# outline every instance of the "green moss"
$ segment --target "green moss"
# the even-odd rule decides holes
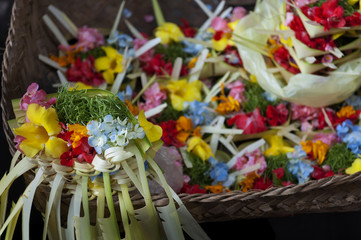
[[[277,181],[272,172],[274,170],[282,167],[284,170],[284,178],[282,178],[286,181],[296,182],[296,180],[288,170],[287,165],[289,160],[285,154],[281,154],[277,156],[270,156],[266,157],[267,167],[263,175],[269,178],[269,179],[273,179],[274,183],[277,183]],[[274,181],[275,179],[276,181],[276,182]]]
[[[80,57],[82,60],[88,58],[88,56],[92,55],[94,58],[94,59],[104,56],[106,56],[106,54],[104,50],[102,48],[98,47],[99,48],[96,48],[89,50],[85,52],[80,52],[76,54],[76,57]]]
[[[60,121],[64,123],[68,123],[73,124],[77,123],[85,125],[92,120],[98,120],[109,114],[116,118],[117,116],[122,120],[129,116],[127,108],[121,100],[116,96],[112,94],[108,93],[105,95],[100,95],[89,94],[90,90],[83,90],[69,91],[64,87],[58,90],[57,101],[55,107]]]
[[[342,144],[337,144],[331,147],[326,156],[326,158],[323,163],[329,165],[334,172],[337,173],[341,170],[342,171],[351,166],[353,162],[357,157],[357,156],[348,149],[346,143],[340,143]]]
[[[249,82],[250,81],[245,81],[246,85],[244,94],[247,100],[243,105],[243,108],[246,113],[254,111],[254,108],[255,110],[258,106],[263,117],[265,115],[268,105],[276,105],[280,102],[279,101],[271,102],[266,99],[263,95],[264,91],[259,85],[260,84]]]
[[[197,156],[191,153],[187,152],[188,159],[189,159],[193,166],[192,168],[188,168],[184,166],[184,173],[189,176],[191,180],[190,183],[191,185],[195,184],[199,184],[200,187],[203,188],[207,185],[211,185],[212,181],[212,180],[208,173],[210,169],[211,165],[208,161],[204,162]]]

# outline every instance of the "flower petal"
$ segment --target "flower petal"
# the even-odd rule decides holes
[[[95,58],[95,62],[94,65],[97,71],[101,71],[109,69],[111,64],[111,59],[109,57],[103,56],[105,57],[100,57],[96,59]]]
[[[117,50],[109,46],[105,46],[101,48],[105,51],[107,57],[111,59],[116,59],[118,55],[120,55],[117,51]]]
[[[27,139],[24,139],[19,146],[20,150],[28,157],[32,158],[40,151],[44,148],[44,143],[41,143],[37,141],[31,141]]]
[[[110,69],[107,70],[103,72],[103,77],[106,81],[108,84],[112,84],[114,81],[114,72]]]
[[[67,145],[67,142],[62,139],[55,137],[50,137],[45,146],[45,154],[54,158],[60,158],[60,157],[62,154],[70,149]]]
[[[30,122],[34,123],[34,124],[39,126],[43,126],[47,132],[49,136],[53,135],[57,135],[61,131],[61,127],[59,124],[58,117],[55,109],[53,108],[49,108],[47,109],[37,104],[30,104],[28,107],[26,114]]]
[[[153,124],[146,119],[144,112],[144,110],[143,110],[139,113],[138,118],[138,120],[140,125],[144,130],[146,135],[151,143],[159,140],[162,137],[163,131],[161,127]]]

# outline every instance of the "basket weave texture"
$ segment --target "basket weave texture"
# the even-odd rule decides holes
[[[13,9],[2,69],[2,93],[1,104],[4,130],[12,155],[15,151],[12,132],[7,122],[14,117],[11,100],[22,96],[31,82],[37,82],[41,88],[48,92],[56,92],[52,85],[59,81],[54,70],[38,60],[38,55],[42,54],[47,56],[51,53],[56,54],[58,43],[42,21],[41,17],[46,14],[49,4],[53,4],[70,16],[77,26],[86,26],[98,28],[109,28],[112,24],[120,2],[113,0],[62,1],[50,0],[45,1],[35,0],[15,0]],[[263,191],[252,191],[245,193],[239,191],[217,194],[180,194],[181,199],[193,216],[200,222],[208,222],[225,221],[239,219],[287,216],[304,213],[337,212],[361,210],[361,174],[355,174],[351,176],[335,176],[315,181],[310,181],[302,185],[273,188]],[[207,18],[193,1],[173,1],[159,0],[160,5],[164,6],[163,11],[167,21],[179,23],[182,17],[187,18],[194,26],[198,26]],[[144,25],[143,15],[152,13],[151,1],[141,1],[135,0],[126,2],[126,8],[130,10],[133,14],[130,20],[139,30],[150,33],[155,27],[155,22]],[[36,194],[35,205],[43,213],[47,194],[51,191],[46,187],[42,187]],[[165,205],[169,201],[163,194],[152,196],[156,205]],[[142,206],[143,202],[139,195],[134,195],[132,199],[135,207]],[[64,196],[62,207],[64,211],[69,199]],[[238,1],[237,4],[252,4],[254,1]],[[120,24],[119,30],[127,32],[124,24]],[[236,1],[230,1],[226,4],[231,4]],[[31,174],[25,177],[31,179]]]

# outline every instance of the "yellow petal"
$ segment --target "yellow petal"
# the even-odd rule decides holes
[[[77,83],[73,86],[75,87],[69,87],[69,91],[78,90],[88,89],[92,89],[93,87],[89,85],[87,85],[81,82],[75,82]]]
[[[23,151],[26,156],[32,158],[40,151],[44,148],[44,143],[42,143],[35,141],[29,141],[28,139],[24,139],[19,146],[19,148]]]
[[[350,167],[345,170],[346,174],[349,174],[350,175],[355,173],[361,171],[361,159],[357,158],[359,159],[355,159],[354,162],[353,162],[351,167]]]
[[[61,131],[61,127],[60,127],[57,114],[54,108],[49,108],[47,109],[37,104],[30,104],[28,107],[27,112],[27,116],[30,122],[31,122],[39,126],[43,126],[47,132],[49,136],[53,135],[57,135]]]
[[[35,141],[40,143],[45,143],[48,139],[49,137],[44,127],[36,125],[36,124],[30,122],[26,122],[28,123],[25,123],[18,128],[14,129],[14,133],[17,135],[23,136],[25,138],[29,141]]]
[[[184,101],[185,100],[181,97],[175,94],[171,94],[170,97],[171,103],[173,108],[178,111],[183,111],[184,107],[183,105]]]
[[[103,46],[102,48],[105,52],[107,57],[111,59],[114,59],[118,56],[116,55],[120,55],[117,50],[109,46]]]
[[[61,155],[65,152],[69,150],[69,147],[67,146],[67,142],[62,139],[55,137],[50,137],[45,146],[45,154],[54,158],[60,158]]]
[[[95,62],[94,65],[97,71],[102,71],[106,70],[110,68],[111,60],[109,57],[105,56],[104,57],[100,57],[96,59],[95,58]]]
[[[193,137],[189,139],[187,143],[188,146],[187,149],[188,152],[192,151],[195,147],[197,145],[201,143],[201,138],[199,137]]]
[[[222,37],[221,39],[217,41],[217,40],[212,39],[212,42],[211,40],[214,49],[217,51],[222,51],[226,48],[228,43],[228,39],[226,37]]]
[[[122,72],[123,68],[122,63],[122,57],[120,57],[116,59],[115,58],[114,63],[115,63],[113,67],[112,65],[112,68],[113,72],[118,73]]]
[[[140,125],[143,129],[144,130],[146,135],[150,142],[154,142],[159,140],[162,136],[162,129],[160,126],[156,125],[153,124],[146,119],[144,112],[144,110],[143,110],[139,113],[138,118],[138,120]]]
[[[106,81],[109,84],[113,84],[115,76],[114,78],[114,72],[110,69],[107,70],[102,73],[103,77]]]

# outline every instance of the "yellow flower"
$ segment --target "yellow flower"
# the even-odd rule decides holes
[[[224,85],[222,82],[221,87],[221,96],[218,97],[216,96],[212,98],[212,101],[220,101],[215,111],[220,114],[223,115],[232,112],[236,112],[240,111],[240,106],[238,101],[236,100],[231,96],[226,97],[224,93]]]
[[[293,152],[294,150],[295,149],[289,146],[283,141],[283,137],[278,135],[268,135],[263,138],[272,146],[264,152],[264,155],[267,156],[277,156],[280,154],[285,154],[289,152]]]
[[[355,159],[351,166],[345,170],[346,174],[350,175],[355,173],[361,171],[361,160],[360,158],[356,158],[358,159]]]
[[[213,47],[216,51],[223,51],[227,46],[229,41],[228,41],[229,39],[225,36],[224,35],[221,39],[217,40],[216,40],[212,38],[211,42]]]
[[[133,116],[137,116],[139,113],[139,108],[135,105],[133,105],[131,101],[125,99],[125,101],[124,101],[126,106],[127,106],[129,110],[132,114]]]
[[[34,156],[45,148],[45,154],[54,158],[60,158],[60,155],[68,150],[67,142],[57,137],[61,130],[56,112],[54,108],[49,108],[47,109],[37,104],[29,104],[26,114],[29,121],[25,123],[18,128],[14,129],[14,133],[25,138],[21,143],[19,147],[23,151],[25,155],[32,158]]]
[[[237,26],[240,20],[238,19],[232,22],[230,22],[227,24],[228,26],[231,30],[233,32]]]
[[[123,68],[122,64],[123,56],[117,52],[117,50],[109,46],[104,46],[101,48],[105,51],[106,55],[107,56],[100,57],[95,60],[95,67],[98,72],[103,71],[103,77],[106,81],[108,84],[112,84],[114,81],[114,74],[122,72]]]
[[[208,160],[210,156],[214,157],[214,155],[209,145],[203,140],[198,136],[193,136],[195,137],[190,138],[187,143],[188,144],[187,151],[190,152],[191,152],[199,157],[204,161]]]
[[[150,142],[155,142],[159,140],[162,136],[162,129],[160,126],[156,125],[153,124],[146,119],[144,112],[144,110],[143,110],[139,113],[138,118],[138,120],[140,125],[143,129]]]
[[[183,102],[191,102],[195,100],[200,101],[202,100],[201,93],[200,91],[202,87],[202,83],[198,80],[188,83],[187,80],[183,79],[184,80],[173,81],[169,81],[166,87],[165,88],[170,94],[169,98],[170,96],[171,103],[174,109],[178,111],[182,111],[184,108],[183,104],[185,103]]]
[[[69,132],[72,132],[70,138],[70,139],[72,142],[72,147],[74,148],[78,146],[80,142],[80,140],[84,137],[88,137],[87,130],[86,126],[85,126],[78,124],[70,124],[72,125],[68,125]]]
[[[288,38],[286,39],[282,37],[280,39],[281,43],[290,47],[293,47],[293,43],[291,38]],[[283,24],[280,25],[280,30],[287,30],[290,28],[288,27]]]
[[[343,118],[342,117],[348,118],[352,115],[356,114],[356,111],[352,108],[354,107],[350,105],[342,107],[337,113],[337,117],[339,118]]]
[[[168,44],[172,42],[173,41],[177,42],[181,40],[178,38],[183,38],[184,36],[182,32],[178,26],[176,24],[168,22],[166,22],[161,26],[156,28],[155,32],[155,36],[160,38],[162,44]]]
[[[258,83],[257,78],[255,75],[251,74],[250,77],[250,82],[257,83]]]
[[[323,162],[326,156],[327,152],[329,148],[329,145],[326,144],[319,140],[315,142],[309,140],[305,142],[302,141],[301,144],[303,150],[308,154],[312,153],[314,159],[318,159],[318,163],[320,166]]]
[[[190,135],[194,136],[198,136],[201,137],[200,129],[199,125],[197,128],[193,129],[193,124],[191,120],[191,119],[181,116],[177,121],[176,127],[178,132],[177,137],[177,138],[180,142],[185,143]]]

